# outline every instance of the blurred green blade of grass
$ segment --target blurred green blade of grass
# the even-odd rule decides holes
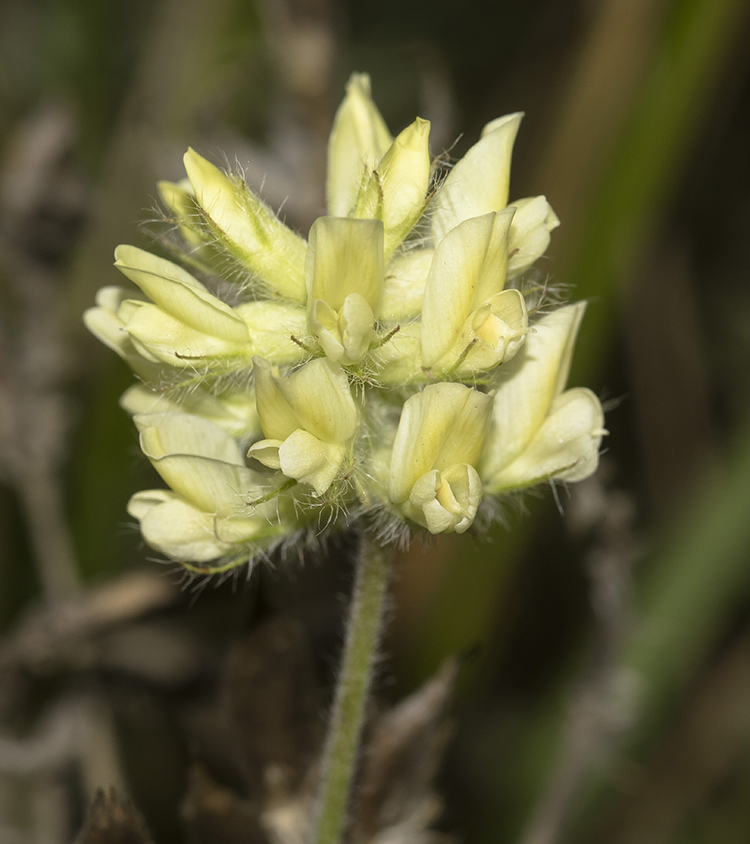
[[[746,32],[747,0],[676,0],[673,9],[622,134],[622,139],[587,215],[588,221],[579,247],[570,258],[563,278],[575,284],[576,297],[595,300],[585,327],[586,354],[578,354],[571,374],[574,383],[588,383],[599,370],[611,335],[621,286],[625,286],[674,192],[678,177],[683,176],[698,135],[703,128],[711,98],[716,96],[722,76],[740,35]]]

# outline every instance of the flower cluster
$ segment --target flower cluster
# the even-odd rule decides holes
[[[548,480],[577,481],[595,471],[603,428],[602,408],[593,392],[565,387],[574,343],[585,305],[580,303],[543,311],[528,282],[529,269],[545,251],[558,220],[543,195],[508,203],[511,153],[522,115],[512,114],[487,124],[479,141],[451,168],[429,155],[429,122],[419,119],[393,138],[370,96],[369,78],[354,74],[335,119],[329,145],[327,193],[329,215],[316,219],[306,240],[288,228],[237,175],[226,175],[191,149],[184,157],[187,179],[158,186],[174,230],[169,242],[180,264],[127,245],[116,249],[116,267],[141,290],[142,297],[111,286],[101,290],[84,320],[91,331],[126,360],[141,381],[126,392],[121,403],[133,416],[144,453],[170,488],[137,493],[128,506],[149,545],[183,563],[236,565],[293,536],[362,515],[392,539],[419,525],[434,534],[470,529],[484,500]]]

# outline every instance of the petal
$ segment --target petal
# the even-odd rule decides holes
[[[174,493],[158,490],[139,492],[131,498],[127,508],[130,515],[139,520],[142,534],[147,544],[169,557],[184,561],[206,562],[229,553],[232,547],[220,540],[213,530],[214,516],[201,511]]]
[[[587,478],[596,471],[601,440],[605,433],[603,412],[598,398],[589,390],[582,388],[575,388],[562,393],[553,401],[549,414],[528,446],[512,463],[487,481],[493,492],[530,486],[550,478],[573,482]]]
[[[362,360],[367,353],[373,338],[374,314],[367,300],[358,294],[354,293],[349,295],[344,302],[339,318],[340,332],[346,355],[345,365],[355,364]]]
[[[141,384],[136,384],[128,389],[120,399],[120,406],[131,415],[170,412],[189,414],[200,416],[218,425],[232,437],[239,438],[248,438],[261,432],[257,414],[254,391],[250,390],[239,393],[216,396],[199,387],[191,390],[183,395],[175,395],[154,391]]]
[[[205,562],[240,551],[238,545],[261,539],[280,532],[279,528],[268,523],[267,519],[256,517],[225,519],[201,511],[174,493],[161,490],[153,490],[138,493],[132,497],[128,505],[128,513],[139,520],[142,534],[147,543],[165,555],[181,561]]]
[[[302,483],[311,484],[318,495],[324,495],[338,474],[345,459],[347,451],[344,446],[336,443],[323,442],[306,431],[299,429],[286,439],[279,449],[280,468],[283,474]]]
[[[127,299],[133,298],[130,292],[118,286],[106,286],[98,290],[96,296],[96,302],[97,306],[112,314],[116,314],[123,302]]]
[[[513,146],[523,114],[514,113],[490,122],[484,129],[481,138],[452,169],[434,202],[432,225],[433,234],[437,243],[451,230],[465,220],[505,208],[507,203],[510,175],[510,165]]]
[[[586,305],[585,301],[558,309],[542,318],[534,327],[534,331],[527,336],[524,345],[512,360],[503,366],[501,373],[502,378],[494,400],[492,424],[483,461],[483,477],[495,476],[522,453],[540,428],[554,399],[563,389],[567,380],[575,340]]]
[[[444,472],[433,470],[426,474],[415,483],[409,500],[411,516],[427,527],[432,534],[452,532],[463,533],[472,525],[482,498],[482,483],[474,467],[467,464],[459,464],[451,467]]]
[[[363,180],[354,211],[354,217],[382,219],[385,226],[385,255],[388,259],[409,233],[426,208],[426,196],[431,176],[431,161],[429,153],[429,121],[418,119],[397,136],[375,170],[366,174]]]
[[[313,224],[310,231],[306,262],[306,279],[309,305],[318,300],[324,300],[332,309],[339,311],[348,295],[356,293],[364,297],[374,311],[378,310],[382,290],[384,270],[383,223],[379,220],[360,220],[330,217],[320,217]]]
[[[178,265],[135,247],[120,245],[115,251],[115,266],[165,311],[181,322],[207,335],[239,343],[248,340],[247,329],[243,321],[230,306],[209,293],[204,286]]]
[[[187,244],[195,249],[200,249],[204,242],[202,237],[197,228],[200,222],[194,195],[189,180],[183,179],[179,184],[167,181],[158,181],[157,186],[160,197],[171,213],[175,216],[180,233]]]
[[[299,427],[297,417],[289,402],[280,390],[278,384],[280,380],[278,367],[272,367],[264,358],[256,357],[252,360],[255,380],[256,404],[261,426],[266,437],[273,439],[283,440]]]
[[[278,389],[288,403],[298,421],[297,425],[324,442],[341,443],[350,440],[356,431],[358,419],[357,410],[352,397],[346,372],[338,365],[324,358],[318,358],[308,363],[288,376],[274,378]]]
[[[205,512],[226,515],[235,515],[246,502],[262,494],[262,478],[247,468],[238,444],[219,426],[200,417],[177,413],[137,415],[133,420],[140,431],[140,441],[142,450],[168,485],[190,502]]]
[[[354,74],[350,78],[346,88],[346,95],[335,117],[328,147],[327,199],[329,214],[336,216],[347,216],[354,206],[362,178],[366,170],[372,170],[380,160],[390,145],[392,139],[385,122],[371,98],[370,78],[368,74]]]
[[[512,359],[523,345],[528,331],[528,316],[525,300],[518,290],[508,289],[493,297],[481,308],[475,311],[451,354],[440,360],[440,367],[449,370],[462,377],[466,377],[477,372],[491,369]],[[468,346],[469,350],[462,361],[458,357]]]
[[[476,464],[483,450],[488,429],[491,421],[492,403],[492,396],[467,387],[467,394],[462,404],[457,404],[452,408],[453,416],[451,426],[433,463],[433,467],[443,471],[458,463]]]
[[[160,412],[133,416],[134,423],[141,434],[148,432],[149,456],[159,457],[169,453],[188,454],[215,459],[234,464],[244,466],[242,451],[236,441],[217,424],[201,416],[177,412]]]
[[[429,145],[430,121],[418,118],[397,136],[379,164],[379,170],[383,195],[383,221],[387,230],[400,244],[424,211],[426,194],[429,187],[431,168]],[[393,243],[387,249],[389,255],[397,244]]]
[[[262,496],[268,491],[262,476],[248,468],[208,458],[182,454],[166,454],[160,457],[153,457],[147,452],[148,442],[142,445],[144,452],[167,485],[204,512],[233,517],[246,509],[249,502]]]
[[[94,307],[86,310],[83,316],[84,323],[89,331],[108,347],[125,360],[132,351],[132,347],[123,322],[110,310],[102,307]]]
[[[277,470],[281,468],[279,453],[280,446],[284,443],[279,439],[264,439],[251,445],[246,456],[256,459],[266,467]]]
[[[345,350],[339,328],[339,316],[328,303],[321,299],[317,299],[312,304],[308,322],[310,331],[317,340],[327,358],[337,363],[344,362]]]
[[[347,297],[339,313],[335,312],[327,303],[319,299],[314,302],[310,313],[309,322],[310,331],[318,341],[328,359],[343,366],[349,366],[360,362],[368,352],[373,336],[374,318],[372,310],[366,300],[355,292]]]
[[[172,370],[161,363],[150,354],[146,357],[139,353],[128,334],[124,322],[108,307],[101,306],[88,309],[83,316],[84,323],[89,331],[103,343],[118,354],[133,370],[138,376],[146,381],[154,383],[160,382],[166,374]],[[120,288],[106,288],[100,292],[102,300],[107,301],[107,305],[118,305],[117,300],[110,295],[113,290],[125,294]]]
[[[508,276],[513,277],[523,272],[545,253],[550,241],[550,232],[561,224],[559,220],[543,195],[516,201],[511,205],[517,209],[510,229],[509,245]]]

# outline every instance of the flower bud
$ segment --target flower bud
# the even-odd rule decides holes
[[[450,231],[465,220],[506,208],[508,197],[511,159],[513,146],[523,114],[515,113],[494,120],[484,127],[481,138],[452,169],[435,199],[432,226],[433,235],[437,244]]]
[[[532,485],[548,478],[573,481],[588,477],[596,469],[601,438],[605,434],[601,404],[590,390],[574,389],[562,392],[567,379],[576,335],[585,309],[585,302],[558,309],[541,319],[519,353],[502,371],[503,378],[494,400],[492,424],[480,470],[485,485],[493,493]]]
[[[467,373],[490,368],[512,357],[523,342],[527,329],[528,316],[523,296],[515,289],[503,290],[506,273],[509,230],[514,212],[514,208],[465,220],[450,231],[437,247],[425,288],[423,307],[421,340],[423,365],[435,372],[457,371]]]
[[[330,215],[340,217],[348,216],[355,205],[360,185],[365,174],[375,168],[391,144],[392,138],[384,121],[370,96],[370,79],[368,74],[355,74],[350,77],[346,87],[346,95],[336,114],[328,146],[328,167],[327,188],[328,210]]]
[[[354,212],[354,217],[379,219],[383,221],[385,229],[385,256],[387,260],[406,237],[425,210],[427,201],[426,197],[431,175],[431,163],[429,151],[429,121],[418,119],[397,136],[375,170],[366,173],[362,181]]]
[[[190,148],[184,157],[185,167],[196,197],[212,235],[238,262],[244,266],[275,294],[282,297],[305,302],[304,272],[305,241],[283,224],[259,198],[243,185],[238,184]]]
[[[288,477],[312,486],[318,495],[323,495],[339,474],[351,450],[351,442],[357,430],[358,416],[345,371],[339,366],[324,358],[315,359],[284,378],[262,358],[255,358],[254,363],[257,408],[263,432],[267,438],[251,446],[248,454],[270,468],[278,468]]]
[[[424,525],[433,533],[451,531],[464,532],[472,523],[482,496],[481,483],[474,467],[483,451],[492,411],[492,397],[460,384],[445,382],[429,386],[405,401],[392,451],[389,484],[389,499],[410,518]]]

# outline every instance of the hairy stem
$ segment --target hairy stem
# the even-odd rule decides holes
[[[338,844],[343,832],[371,679],[373,665],[379,638],[386,592],[390,574],[391,551],[364,535],[361,540],[359,561],[348,622],[342,664],[327,738],[317,810],[318,811],[314,842],[318,844]]]

